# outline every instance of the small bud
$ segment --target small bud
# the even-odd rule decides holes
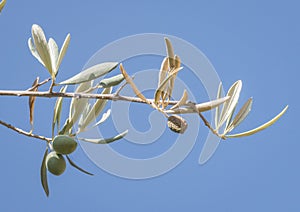
[[[187,125],[186,119],[185,121],[182,117],[175,115],[173,115],[169,117],[168,120],[167,124],[169,128],[173,131],[177,133],[179,133],[183,134],[187,128],[188,124]]]

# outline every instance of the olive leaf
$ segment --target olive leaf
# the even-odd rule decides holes
[[[215,127],[216,129],[219,122],[220,110],[220,105],[216,107],[215,112],[215,118],[214,116],[215,120]],[[217,93],[217,99],[220,99],[222,95],[222,82],[220,82]]]
[[[61,48],[57,59],[56,66],[56,70],[58,70],[65,55],[69,45],[71,36],[70,35],[69,33],[68,33]],[[57,74],[59,72],[56,72],[56,76]]]
[[[111,113],[111,109],[108,109],[107,112],[103,113],[102,118],[94,125],[92,126],[95,127],[105,122],[109,117]]]
[[[228,133],[238,126],[247,116],[251,110],[253,99],[251,98],[250,97],[242,107],[233,120],[225,129],[224,134],[226,134]]]
[[[165,87],[171,78],[179,72],[183,67],[178,67],[180,68],[177,68],[168,75],[160,85],[157,89],[155,93],[155,98],[153,99],[158,100],[161,94],[161,90],[162,92],[165,88]],[[156,101],[155,104],[158,104],[158,101]]]
[[[2,0],[0,3],[0,13],[4,7],[6,3],[6,0]]]
[[[158,85],[154,96],[154,101],[156,105],[158,105],[160,97],[165,94],[164,93],[165,87],[161,88],[163,87],[160,88],[160,85],[163,83],[167,76],[169,69],[169,60],[166,56],[162,62],[160,70],[159,75]],[[159,88],[161,89],[158,89]]]
[[[172,93],[174,86],[175,81],[178,71],[178,69],[183,69],[179,66],[181,65],[181,61],[179,57],[180,56],[174,55],[174,51],[171,43],[169,39],[165,37],[166,48],[167,52],[167,56],[162,62],[159,74],[159,83],[154,96],[154,102],[157,107],[160,106],[164,108],[169,105],[169,101],[172,95]],[[161,99],[161,102],[158,101]]]
[[[93,80],[102,76],[110,72],[117,67],[118,63],[116,62],[104,62],[106,63],[101,63],[93,66],[84,70],[76,75],[62,82],[58,83],[59,84],[61,85],[66,84],[77,84]]]
[[[57,44],[53,38],[50,38],[48,42],[47,41],[44,32],[41,27],[36,24],[35,23],[32,27],[32,38],[28,38],[28,46],[33,56],[47,69],[50,74],[53,81],[55,81],[56,76],[58,72],[59,67],[65,54],[69,44],[70,40],[70,34],[68,34],[60,51],[60,53]]]
[[[88,125],[97,118],[104,108],[107,102],[107,100],[103,99],[97,99],[93,106],[88,113],[84,119],[81,126],[79,126],[79,132],[83,132]],[[108,87],[103,90],[101,94],[110,94],[112,91],[112,87]]]
[[[82,113],[82,112],[88,103],[89,100],[86,98],[72,98],[70,105],[69,115],[69,119],[72,119],[74,123],[76,122]],[[82,83],[75,89],[75,93],[85,93],[90,90],[90,89],[93,85],[93,81],[89,81],[87,82]]]
[[[62,107],[63,97],[58,97],[55,104],[54,109],[52,125],[52,138],[54,137],[54,133],[55,125],[57,125],[57,130],[59,130],[60,126],[60,120]],[[67,89],[67,86],[65,86],[61,88],[59,92],[61,93],[65,93]]]
[[[35,58],[44,66],[45,66],[44,62],[43,62],[38,53],[35,46],[34,45],[32,41],[32,40],[31,36],[28,40],[28,46],[30,50],[30,51]]]
[[[122,64],[121,62],[120,67],[120,69],[122,74],[127,82],[132,88],[135,94],[142,100],[150,105],[152,104],[146,99],[146,98],[139,90],[131,78],[127,73]]]
[[[46,68],[50,74],[53,79],[53,76],[52,64],[49,48],[44,32],[41,27],[36,24],[35,23],[32,27],[32,35],[35,47],[36,50],[40,58],[43,62],[43,64]]]
[[[124,137],[128,132],[128,130],[125,131],[113,137],[105,139],[101,138],[102,139],[94,139],[82,138],[78,138],[78,139],[83,141],[92,143],[97,144],[106,144],[111,143]]]
[[[168,56],[167,58],[166,56],[162,62],[159,73],[159,77],[158,86],[159,88],[160,85],[165,79],[167,75],[169,68]]]
[[[197,107],[198,112],[204,112],[212,109],[222,104],[230,99],[230,97],[226,97],[228,96],[222,98],[198,104],[195,105],[196,109]],[[184,107],[186,108],[179,108],[172,110],[166,110],[165,112],[169,114],[182,114],[191,113],[195,113],[195,110],[193,108],[189,107]]]
[[[34,112],[34,108],[36,97],[34,96],[30,96],[29,99],[29,104],[30,122],[31,128],[30,132],[34,131],[33,130],[33,126]],[[39,77],[37,77],[33,83],[32,85],[33,89],[29,90],[35,92],[38,90],[37,84],[38,86],[39,81]]]
[[[174,75],[173,73],[173,77],[171,77],[169,85],[167,91],[166,96],[167,94],[168,100],[171,98],[175,82],[176,77],[178,72],[177,71]],[[180,68],[181,64],[181,60],[179,56],[175,55],[174,59],[175,61],[175,65],[174,69],[171,70],[171,73],[177,69]]]
[[[269,121],[264,124],[263,124],[256,128],[248,131],[236,134],[226,135],[225,134],[226,138],[234,138],[238,137],[249,136],[263,130],[272,125],[285,113],[288,108],[288,104],[279,114]]]
[[[48,148],[46,148],[43,158],[40,170],[41,182],[44,190],[47,196],[49,196],[49,191],[47,177],[46,161],[46,158],[48,154]]]
[[[124,74],[120,74],[109,78],[106,78],[100,81],[99,86],[103,87],[104,88],[115,86],[119,84],[125,79],[123,75]]]
[[[175,67],[174,54],[174,52],[173,47],[170,41],[167,37],[165,37],[165,41],[166,45],[167,55],[169,59],[169,67],[171,68]]]
[[[66,155],[66,157],[71,166],[72,166],[82,172],[89,175],[93,176],[93,174],[83,169],[74,163],[68,155]]]
[[[68,134],[72,128],[74,124],[75,124],[82,114],[86,107],[89,103],[87,102],[90,101],[86,98],[72,98],[70,105],[69,114],[69,116],[67,120],[66,120],[62,130],[58,133],[61,134]],[[93,81],[90,81],[82,83],[75,89],[75,93],[84,93],[87,91],[92,87]]]
[[[185,89],[181,98],[175,105],[170,108],[170,110],[173,110],[182,106],[185,105],[188,99],[188,94],[186,90],[187,89]]]
[[[217,127],[217,130],[222,126],[233,113],[238,101],[240,92],[242,87],[242,82],[243,81],[239,80],[232,85],[228,91],[226,96],[228,96],[231,98],[226,102],[225,102],[222,108],[222,111],[220,115],[220,120]]]
[[[91,108],[91,104],[90,103],[86,104],[86,105],[78,122],[78,126],[82,126],[83,122],[85,118],[89,112]],[[81,131],[79,131],[75,134],[77,134]]]
[[[49,49],[51,61],[52,69],[53,73],[53,77],[51,78],[55,78],[55,77],[57,74],[57,66],[56,66],[58,58],[58,47],[54,39],[52,38],[50,38],[48,42]]]

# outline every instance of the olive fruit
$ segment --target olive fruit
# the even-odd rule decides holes
[[[183,134],[187,128],[188,125],[186,121],[181,117],[177,115],[173,115],[169,117],[168,116],[168,120],[167,124],[169,128],[173,131],[177,133],[179,133]]]
[[[65,135],[57,135],[53,140],[52,146],[55,151],[60,154],[69,154],[76,150],[77,144],[77,143],[72,137]]]
[[[46,158],[46,166],[47,170],[53,174],[58,176],[62,174],[65,171],[66,167],[66,162],[64,158],[61,154],[59,154],[54,151],[48,154]]]

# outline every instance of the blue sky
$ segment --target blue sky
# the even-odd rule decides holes
[[[179,37],[191,43],[201,50],[210,60],[223,82],[226,90],[234,82],[239,79],[243,80],[241,103],[253,95],[254,101],[251,113],[245,122],[238,130],[246,130],[268,120],[280,111],[287,104],[291,105],[288,111],[273,127],[250,137],[235,139],[229,139],[221,143],[213,157],[206,164],[199,166],[198,159],[205,139],[198,139],[190,154],[179,166],[162,176],[145,180],[129,180],[114,176],[100,169],[90,161],[80,148],[74,154],[73,159],[90,171],[96,174],[93,178],[68,167],[66,173],[59,177],[49,175],[50,197],[45,197],[40,183],[39,170],[45,146],[44,142],[19,135],[1,126],[0,157],[1,177],[0,183],[1,211],[51,211],[55,210],[90,211],[236,211],[299,211],[300,172],[298,167],[300,159],[297,131],[299,113],[296,108],[299,102],[296,94],[300,64],[298,54],[300,49],[299,2],[290,0],[284,1],[193,1],[189,2],[177,1],[168,2],[156,1],[87,1],[79,3],[55,0],[48,2],[36,1],[9,1],[0,16],[1,38],[0,56],[1,60],[1,89],[28,89],[35,77],[46,78],[48,73],[31,55],[27,46],[27,42],[32,24],[36,23],[42,26],[48,36],[54,37],[60,46],[66,34],[70,32],[72,37],[70,47],[61,67],[60,79],[64,79],[80,71],[89,58],[99,49],[108,43],[126,36],[142,33],[162,33]],[[0,119],[29,130],[28,117],[28,98],[1,97]],[[35,131],[50,136],[53,100],[39,98],[36,103]],[[196,94],[199,89],[199,101],[207,101],[202,85],[190,87]],[[200,134],[207,135],[207,129],[202,124]],[[147,108],[137,107],[142,112],[149,112]]]

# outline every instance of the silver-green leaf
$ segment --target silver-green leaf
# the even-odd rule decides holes
[[[41,181],[43,188],[47,196],[49,196],[49,190],[47,178],[46,160],[46,158],[48,154],[48,148],[46,148],[43,158],[40,171]]]
[[[81,126],[79,126],[79,130],[80,132],[84,131],[87,126],[97,118],[104,108],[106,104],[107,100],[103,99],[97,99],[93,106],[90,110],[86,117],[85,116]],[[103,90],[101,94],[107,94],[111,93],[112,89],[112,87],[108,87]]]
[[[285,113],[288,108],[288,106],[286,106],[279,114],[269,121],[264,124],[263,124],[256,128],[248,131],[236,134],[228,135],[225,136],[228,138],[233,138],[238,137],[249,136],[263,130],[272,125]]]
[[[66,37],[64,42],[60,50],[56,65],[56,69],[58,70],[65,55],[69,45],[70,41],[70,35],[69,33]]]
[[[63,97],[58,97],[55,104],[54,109],[52,124],[52,138],[54,137],[54,133],[55,125],[57,125],[57,130],[59,130],[60,126],[60,120],[62,107]],[[67,89],[67,86],[65,86],[60,89],[61,94],[62,93],[65,93]]]
[[[244,104],[235,117],[231,123],[226,128],[224,134],[226,134],[231,131],[239,125],[248,115],[251,110],[253,99],[251,98],[249,98],[245,104]]]
[[[216,129],[219,122],[220,110],[220,105],[216,107],[215,112],[215,127]],[[218,89],[217,95],[217,99],[220,99],[222,95],[222,82],[220,82]]]
[[[83,138],[79,138],[79,140],[96,144],[106,144],[111,143],[124,137],[128,132],[128,130],[125,131],[113,137],[105,139],[93,139]]]
[[[53,79],[53,74],[51,58],[49,48],[44,32],[41,27],[35,24],[32,27],[32,35],[35,47],[38,53],[40,58],[43,62],[44,65],[50,74]]]
[[[58,47],[54,39],[52,38],[50,38],[48,42],[48,44],[50,55],[52,68],[54,77],[57,75],[57,66],[56,66],[58,58],[59,53],[58,52]]]
[[[67,84],[78,84],[84,82],[90,81],[98,78],[108,73],[117,67],[118,63],[116,62],[107,62],[99,64],[93,66],[89,68],[84,70],[78,74],[64,81],[59,83],[60,85]]]
[[[233,113],[238,101],[240,92],[242,87],[242,82],[243,81],[239,80],[232,85],[228,91],[226,96],[228,96],[231,98],[226,102],[224,103],[220,117],[220,121],[219,121],[217,129],[223,125],[232,114]]]
[[[104,88],[115,86],[119,84],[125,79],[123,75],[124,74],[118,74],[118,75],[108,78],[104,79],[100,81],[99,85]]]
[[[93,176],[93,174],[87,171],[80,167],[74,162],[73,162],[69,156],[67,154],[66,157],[71,166],[72,166],[82,172],[89,175]]]

